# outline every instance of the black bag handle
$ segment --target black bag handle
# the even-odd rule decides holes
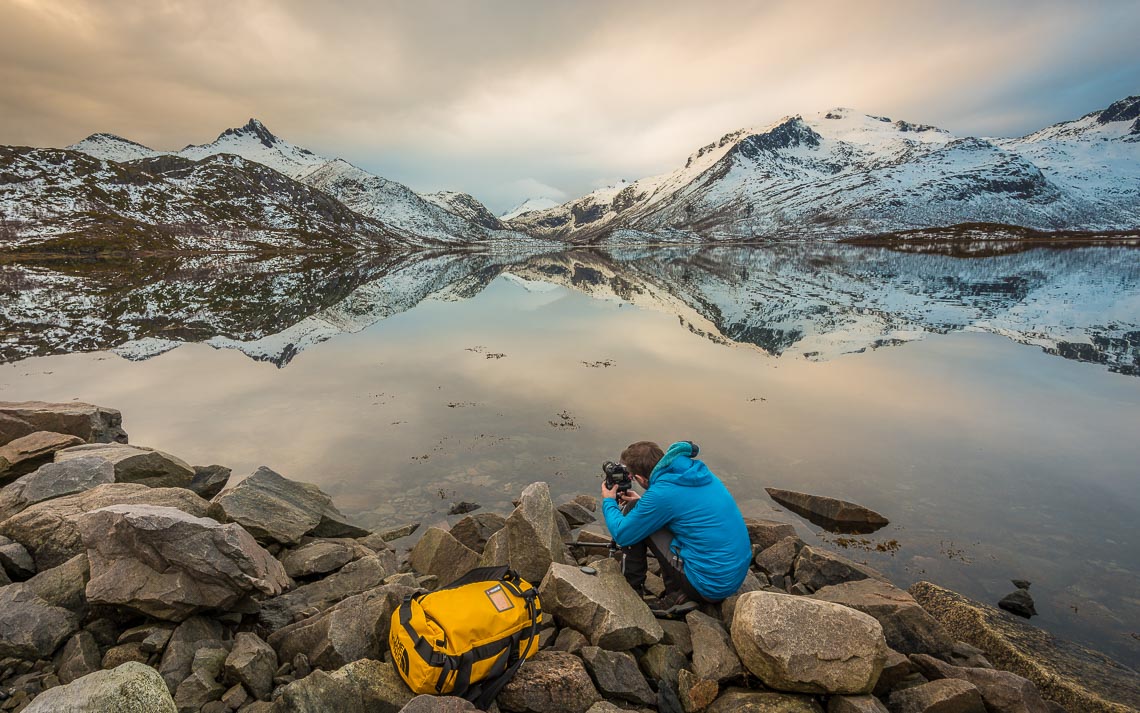
[[[538,619],[535,603],[536,591],[532,589],[524,593],[527,611],[531,619],[531,625],[528,635],[528,642],[526,650],[518,659],[508,666],[504,672],[493,680],[489,678],[483,680],[480,685],[470,691],[464,697],[471,702],[478,708],[485,711],[495,699],[501,690],[516,674],[528,657],[534,644],[537,631]],[[504,651],[503,655],[508,657],[516,655],[518,644],[512,644],[508,650]]]

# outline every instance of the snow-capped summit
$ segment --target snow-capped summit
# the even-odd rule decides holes
[[[65,148],[69,150],[79,151],[100,159],[118,162],[123,162],[156,156],[163,153],[116,135],[107,133],[97,133]]]
[[[499,219],[503,221],[509,221],[527,212],[543,210],[560,205],[558,201],[545,197],[534,197],[526,200],[500,215]]]
[[[306,174],[327,163],[329,159],[315,154],[307,149],[296,146],[270,132],[262,122],[251,118],[244,126],[225,130],[210,144],[188,146],[179,151],[179,155],[195,160],[222,153],[238,155],[249,160],[268,166],[294,179],[300,179]]]
[[[281,140],[273,134],[258,119],[252,118],[243,127],[226,129],[219,137],[218,141],[227,136],[238,136],[251,135],[256,138],[267,148],[271,148]]]

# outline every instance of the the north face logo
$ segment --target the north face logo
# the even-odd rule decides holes
[[[401,640],[393,636],[392,641],[392,649],[393,659],[404,676],[407,676],[409,672],[409,659],[408,654]]]

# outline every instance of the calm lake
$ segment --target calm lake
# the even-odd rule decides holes
[[[840,549],[836,539],[769,500],[765,485],[849,499],[884,513],[892,525],[852,542],[845,554],[884,570],[901,587],[925,578],[992,604],[1013,589],[1010,578],[1030,579],[1039,615],[1032,623],[1138,666],[1140,654],[1140,251],[1126,248],[1033,249],[1001,255],[964,257],[837,245],[776,245],[753,248],[655,248],[541,253],[447,254],[388,257],[218,255],[125,261],[53,261],[0,267],[0,400],[84,400],[120,409],[132,443],[164,449],[194,464],[223,463],[241,477],[263,464],[326,489],[343,511],[370,527],[443,523],[450,505],[464,499],[505,514],[526,483],[546,480],[557,498],[598,491],[600,465],[634,440],[695,440],[705,460],[736,495],[745,514],[791,522],[805,540]]]

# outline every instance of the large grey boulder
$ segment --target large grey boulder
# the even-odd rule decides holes
[[[721,683],[740,676],[745,672],[740,660],[733,648],[729,635],[719,621],[695,609],[686,615],[686,621],[690,629],[693,649],[691,671],[702,679],[714,680]]]
[[[127,662],[111,670],[93,672],[65,685],[49,689],[38,695],[23,713],[59,713],[63,711],[70,713],[178,713],[175,704],[161,677],[153,668],[137,662]]]
[[[78,445],[55,453],[55,463],[63,463],[71,459],[95,457],[101,458],[112,464],[115,470],[115,481],[122,483],[137,483],[152,487],[189,487],[195,474],[193,468],[180,459],[167,453],[151,448],[115,443],[103,443]]]
[[[364,658],[381,658],[388,648],[388,638],[392,615],[406,596],[417,590],[410,587],[390,583],[347,598],[318,614],[281,628],[268,636],[268,642],[277,652],[280,660],[291,661],[297,654],[305,654],[314,667],[329,670],[334,670],[352,661]]]
[[[275,542],[288,545],[298,544],[305,534],[320,537],[363,537],[369,535],[368,531],[353,525],[335,508],[330,497],[313,484],[290,480],[263,466],[239,483],[221,492],[213,500],[224,509],[226,518],[240,524],[261,542]]]
[[[414,570],[422,574],[436,575],[440,583],[445,586],[479,565],[479,554],[465,546],[447,531],[437,527],[430,527],[409,553],[409,561]]]
[[[505,526],[488,539],[480,565],[487,566],[508,564],[526,580],[533,583],[543,579],[551,563],[566,563],[566,549],[555,515],[555,510],[547,483],[538,481],[527,486],[521,494],[519,504],[507,519]]]
[[[236,635],[232,649],[224,661],[225,679],[231,683],[241,683],[256,697],[261,700],[268,700],[273,689],[273,679],[278,667],[278,658],[273,648],[254,633],[242,632]]]
[[[348,664],[331,673],[319,670],[313,672],[308,676],[285,686],[276,702],[275,710],[284,713],[366,713],[397,713],[412,700],[413,695],[391,664],[368,659],[363,659]]]
[[[979,692],[973,685],[963,680],[946,679],[931,682],[895,691],[888,697],[887,706],[891,713],[987,713]]]
[[[779,521],[746,517],[745,522],[752,546],[758,551],[762,551],[775,544],[786,537],[796,537],[796,532],[793,525]]]
[[[82,439],[75,436],[43,431],[38,431],[14,440],[0,447],[0,484],[8,483],[14,479],[31,472],[52,459],[57,451],[84,443]]]
[[[822,708],[811,696],[758,691],[734,687],[725,691],[706,709],[706,713],[824,713]]]
[[[840,605],[801,597],[760,591],[743,594],[737,604],[731,634],[732,641],[744,665],[768,687],[780,691],[822,694],[863,694],[872,692],[886,659],[887,648],[880,624],[870,616]]]
[[[854,562],[839,555],[805,545],[800,551],[795,563],[794,576],[796,581],[803,584],[812,591],[828,586],[870,578],[886,582],[886,577],[871,567]]]
[[[872,579],[865,579],[821,588],[811,596],[816,599],[841,604],[873,616],[882,625],[887,643],[893,649],[907,655],[921,653],[943,656],[947,656],[955,644],[938,622],[923,609],[910,594],[886,582]]]
[[[36,503],[89,490],[99,485],[116,482],[114,465],[105,459],[93,456],[68,460],[61,463],[48,463],[0,489],[0,522]]]
[[[47,431],[76,436],[87,442],[127,442],[127,434],[121,429],[121,414],[118,410],[101,407],[76,401],[61,403],[50,403],[39,401],[0,402],[0,444],[6,444],[18,438],[39,431]]]
[[[117,505],[91,511],[80,519],[80,529],[91,565],[91,579],[87,586],[87,598],[91,603],[123,606],[157,618],[180,621],[202,611],[229,609],[254,592],[269,596],[281,595],[291,584],[281,564],[265,550],[240,526],[193,516],[175,508],[143,505]]]
[[[522,665],[514,678],[504,686],[497,699],[500,709],[514,713],[585,713],[596,703],[602,700],[580,658],[568,653],[556,651],[540,651]]]
[[[591,677],[602,694],[609,698],[616,698],[647,706],[656,704],[657,697],[642,674],[634,657],[629,653],[607,651],[598,647],[589,646],[583,648],[580,654]]]
[[[77,522],[86,512],[113,505],[150,505],[176,508],[196,517],[213,517],[220,514],[218,508],[185,488],[151,488],[140,484],[113,483],[98,486],[84,492],[36,503],[0,523],[0,534],[23,544],[35,559],[37,569],[42,570],[54,567],[85,551]]]
[[[928,655],[919,654],[911,657],[913,664],[928,680],[951,679],[959,679],[969,682],[977,688],[989,713],[1050,713],[1046,703],[1041,697],[1035,685],[1027,679],[1010,672],[984,668],[960,667],[952,665]]]
[[[79,629],[79,622],[75,614],[67,609],[53,605],[36,594],[25,582],[0,587],[0,658],[11,656],[28,660],[50,658],[59,646]]]
[[[224,628],[217,621],[199,616],[188,618],[176,627],[165,648],[158,669],[171,694],[175,692],[179,684],[190,675],[195,651],[202,648],[227,647],[231,645]]]
[[[289,551],[280,558],[287,574],[292,578],[302,578],[326,574],[342,567],[354,558],[355,548],[341,541],[325,540],[318,540]]]
[[[303,612],[310,609],[325,610],[333,604],[346,598],[380,586],[389,574],[380,559],[374,555],[355,560],[329,576],[300,586],[285,594],[261,601],[258,615],[259,621],[270,631],[275,631],[291,623]]]
[[[553,564],[539,586],[539,594],[544,610],[588,637],[592,645],[615,651],[627,650],[633,647],[658,643],[664,635],[661,627],[643,600],[634,592],[616,566],[605,563],[598,562],[597,574],[588,574],[571,565]]]
[[[456,539],[474,552],[482,553],[489,538],[505,526],[506,518],[496,513],[486,512],[467,516],[463,518],[450,528],[449,533]]]

